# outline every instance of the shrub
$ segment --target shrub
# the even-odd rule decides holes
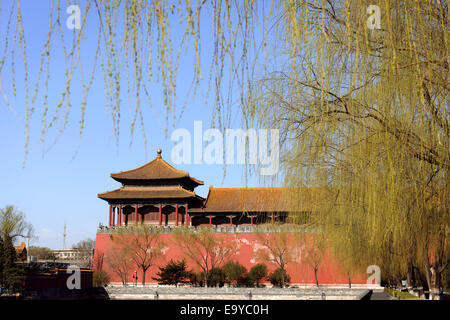
[[[254,285],[254,281],[253,281],[249,278],[248,274],[244,274],[237,282],[237,286],[243,287],[241,286],[248,287],[253,287]]]
[[[222,269],[226,277],[226,281],[229,283],[233,282],[237,284],[245,284],[247,279],[247,269],[243,265],[238,262],[235,262],[231,261],[227,263],[226,263]]]
[[[264,264],[261,263],[257,264],[251,268],[248,274],[248,278],[249,282],[253,285],[255,282],[257,287],[259,287],[260,282],[267,277],[267,266]]]
[[[103,287],[109,284],[110,279],[108,274],[104,271],[100,271],[102,270],[94,272],[93,277],[93,286],[96,287]]]
[[[212,268],[208,273],[207,280],[209,288],[210,287],[217,286],[221,287],[223,286],[226,279],[226,275],[225,274],[221,268]]]
[[[202,272],[198,272],[198,273],[191,271],[189,274],[189,282],[194,286],[204,286],[204,273]]]
[[[186,265],[185,260],[177,261],[170,260],[165,267],[159,267],[160,272],[156,272],[158,277],[153,277],[154,280],[158,281],[159,284],[166,285],[173,285],[178,286],[179,283],[185,283],[189,281],[190,276],[190,272],[186,270]]]
[[[290,281],[290,277],[285,271],[280,268],[279,268],[274,271],[274,272],[270,274],[269,279],[272,285],[276,287],[283,287],[283,277],[284,279],[284,285],[288,284]]]
[[[399,299],[400,300],[425,300],[422,298],[420,298],[407,292],[404,292],[392,289],[384,288],[384,291],[388,293],[390,295]]]

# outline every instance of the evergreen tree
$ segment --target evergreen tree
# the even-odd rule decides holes
[[[162,267],[158,267],[160,271],[156,273],[158,277],[153,277],[154,280],[158,281],[159,284],[168,285],[173,285],[178,286],[179,283],[184,283],[189,282],[190,272],[186,270],[186,265],[185,260],[178,261],[174,261],[171,259],[166,266]]]
[[[205,277],[203,273],[204,272],[195,272],[191,271],[189,274],[189,282],[194,286],[204,286],[204,281]]]
[[[248,278],[249,278],[251,282],[256,283],[256,287],[259,287],[259,283],[267,276],[267,266],[264,264],[261,263],[257,264],[251,268],[248,274]]]
[[[210,270],[209,271],[207,275],[207,286],[209,287],[213,287],[217,286],[221,287],[223,286],[226,279],[226,276],[224,272],[221,268],[215,267]]]
[[[16,261],[17,257],[16,252],[13,245],[12,239],[8,235],[4,235],[3,245],[2,278],[2,287],[8,289],[12,288],[16,289],[21,287],[23,280],[23,270],[17,266]]]
[[[229,261],[224,265],[223,269],[222,269],[226,277],[227,282],[230,283],[235,282],[233,283],[239,284],[244,283],[246,278],[247,273],[247,269],[241,264],[239,262]]]
[[[269,279],[273,286],[275,287],[279,287],[283,288],[287,285],[286,284],[290,282],[290,277],[284,269],[279,268],[274,271],[274,272],[270,274]]]

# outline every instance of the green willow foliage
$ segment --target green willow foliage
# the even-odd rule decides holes
[[[24,86],[22,95],[26,106],[24,119],[26,140],[24,166],[28,150],[30,122],[35,113],[40,113],[42,125],[41,132],[42,147],[45,151],[45,140],[49,130],[59,126],[56,133],[57,139],[66,129],[72,107],[71,88],[75,85],[81,85],[83,92],[81,104],[80,135],[81,139],[85,122],[87,99],[99,65],[103,76],[106,109],[111,116],[114,133],[118,138],[122,108],[121,93],[126,94],[129,106],[134,110],[130,127],[133,136],[136,122],[140,122],[144,139],[147,145],[142,108],[143,104],[153,107],[151,90],[157,82],[162,87],[163,101],[156,101],[166,108],[166,130],[170,123],[175,124],[183,114],[188,98],[200,91],[206,102],[213,91],[215,104],[212,116],[221,125],[231,117],[231,89],[248,87],[248,55],[254,22],[252,16],[260,11],[253,2],[207,1],[175,0],[171,1],[117,0],[88,0],[74,3],[57,0],[52,0],[48,18],[48,29],[45,43],[42,48],[37,76],[34,85],[29,77],[31,67],[28,62],[27,42],[22,17],[22,1],[17,0],[6,6],[0,2],[0,10],[7,12],[5,28],[0,34],[4,39],[4,47],[0,56],[0,75],[5,64],[9,63],[11,70],[11,86],[14,98],[17,98],[16,77],[17,58],[23,58]],[[62,51],[65,61],[64,69],[65,85],[61,92],[49,92],[51,57]],[[186,66],[192,66],[192,77],[190,87],[182,104],[176,101],[177,78],[180,61]],[[75,4],[80,6],[80,28],[68,32],[66,24],[69,15],[66,11],[69,6]],[[207,67],[202,68],[200,58],[201,31],[208,35],[211,47],[214,53],[210,61],[203,62]],[[97,31],[97,46],[87,46],[83,41],[87,35],[93,35]],[[0,86],[0,91],[8,107],[19,117],[19,112],[14,107]],[[82,55],[92,57],[92,65],[83,67]],[[60,96],[56,106],[49,105],[50,94]],[[207,73],[207,90],[198,86]],[[41,93],[43,101],[42,106],[36,107],[36,102]],[[185,59],[187,51],[192,52],[192,62]],[[241,101],[244,96],[244,89],[239,89]],[[87,75],[82,72],[87,68],[91,71]],[[230,88],[222,92],[224,84]],[[74,78],[79,78],[81,83],[75,83]],[[232,74],[228,81],[225,74]],[[201,18],[208,21],[201,24]],[[127,88],[121,87],[124,82]]]
[[[314,199],[317,214],[311,216],[312,222],[329,236],[336,252],[349,270],[377,263],[384,271],[403,276],[411,264],[425,272],[429,286],[439,286],[439,276],[448,261],[448,250],[450,141],[448,94],[449,88],[449,28],[448,3],[444,0],[401,1],[397,0],[373,1],[330,0],[238,1],[222,0],[200,1],[86,0],[79,30],[75,32],[72,48],[64,45],[62,2],[52,1],[47,40],[43,47],[38,78],[32,95],[20,1],[12,3],[6,26],[3,57],[0,61],[0,74],[5,63],[10,62],[13,75],[11,85],[16,96],[14,65],[19,50],[22,54],[25,72],[26,134],[28,144],[30,119],[36,111],[42,114],[42,141],[57,121],[62,121],[64,130],[71,107],[70,94],[74,73],[82,71],[80,56],[88,19],[93,19],[98,28],[97,48],[87,48],[95,59],[90,76],[81,75],[84,98],[81,105],[80,138],[83,130],[86,101],[98,61],[103,72],[106,104],[112,118],[114,132],[118,137],[121,111],[120,94],[124,89],[135,108],[131,131],[139,119],[143,127],[142,103],[152,105],[149,88],[156,80],[162,84],[167,125],[182,115],[186,105],[176,103],[178,66],[181,62],[192,66],[192,84],[187,96],[200,91],[204,97],[214,93],[214,106],[210,112],[216,124],[223,128],[233,115],[232,108],[240,106],[245,126],[279,128],[281,134],[282,174],[288,187],[317,187]],[[66,83],[58,104],[52,110],[47,103],[50,59],[54,51],[53,39],[60,37],[66,62],[65,71]],[[213,37],[206,43],[213,51],[209,61],[201,61],[202,30]],[[34,104],[42,85],[41,75],[44,75],[44,106],[37,111]],[[373,4],[380,9],[380,27],[370,23],[374,17],[369,9]],[[193,61],[182,60],[184,50],[193,50]],[[292,192],[293,203],[304,201],[304,195]],[[204,93],[199,83],[207,73],[208,85]],[[127,82],[127,89],[120,86],[123,77]],[[173,25],[184,31],[175,35]],[[175,44],[175,36],[181,39]]]
[[[449,51],[449,33],[448,6],[446,1],[385,1],[377,3],[381,10],[381,29],[368,28],[366,10],[373,1],[293,1],[286,3],[283,16],[278,23],[282,26],[286,57],[285,66],[258,79],[246,106],[262,126],[281,127],[283,139],[283,167],[287,185],[323,187],[327,189],[317,201],[320,213],[312,218],[330,237],[337,253],[349,270],[356,266],[379,265],[384,273],[395,276],[404,276],[411,264],[425,272],[430,287],[437,288],[439,284],[439,275],[448,262],[449,193],[450,145],[448,93]]]

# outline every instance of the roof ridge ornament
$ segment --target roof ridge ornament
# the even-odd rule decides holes
[[[150,180],[154,181],[169,180],[173,181],[181,178],[180,182],[193,183],[193,186],[202,185],[204,184],[204,182],[189,176],[189,173],[184,171],[179,170],[173,167],[164,160],[161,155],[162,154],[162,150],[158,148],[156,158],[149,162],[137,168],[130,170],[117,173],[111,173],[110,176],[114,179],[122,183],[129,182],[125,184],[135,184],[139,181]]]

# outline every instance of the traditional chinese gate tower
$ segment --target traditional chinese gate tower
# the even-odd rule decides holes
[[[121,188],[111,191],[98,194],[98,197],[109,203],[109,227],[144,223],[159,226],[167,226],[192,225],[188,210],[201,207],[205,199],[195,194],[194,189],[199,185],[203,185],[203,182],[192,177],[186,172],[175,169],[162,159],[162,150],[158,149],[156,158],[143,166],[132,170],[111,174],[111,177],[122,184]]]
[[[289,188],[216,188],[210,187],[206,200],[193,192],[196,187],[205,183],[192,177],[186,172],[177,170],[162,159],[161,149],[154,160],[136,169],[111,174],[111,177],[123,185],[118,189],[97,195],[109,203],[109,228],[98,228],[95,243],[94,270],[105,270],[114,284],[122,281],[109,264],[103,262],[112,246],[111,234],[115,227],[142,224],[165,227],[165,232],[161,233],[161,239],[167,246],[163,259],[157,263],[161,266],[171,259],[178,259],[186,254],[171,240],[173,227],[185,225],[195,229],[202,226],[208,226],[215,229],[215,237],[219,237],[223,243],[235,243],[237,252],[232,259],[244,265],[248,270],[258,262],[255,258],[255,252],[262,247],[255,233],[255,224],[281,222],[287,222],[288,213],[294,212],[298,215],[314,212],[314,194],[320,191],[311,188],[290,190],[302,194],[305,198],[302,206],[298,206],[295,211],[290,208]],[[323,258],[319,275],[322,283],[333,284],[348,284],[348,277],[328,253]],[[314,283],[314,273],[297,255],[298,261],[287,266],[287,271],[290,275],[293,283]],[[353,277],[351,283],[365,283],[365,277]],[[156,265],[149,271],[148,280],[156,276]],[[133,270],[129,270],[128,279],[132,279]],[[271,233],[267,233],[266,237],[272,237]],[[276,267],[269,265],[272,271]]]

